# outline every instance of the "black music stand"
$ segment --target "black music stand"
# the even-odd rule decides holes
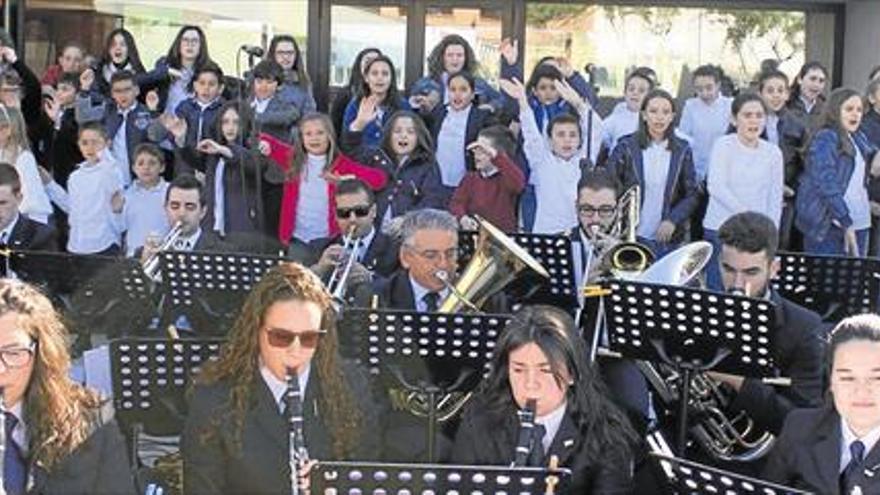
[[[136,260],[102,256],[34,251],[12,251],[9,260],[9,268],[21,279],[43,287],[72,322],[80,344],[88,346],[86,341],[95,328],[105,329],[110,337],[127,334],[146,327],[157,311],[151,297],[151,285]]]
[[[404,387],[409,391],[424,394],[428,399],[427,440],[429,461],[433,460],[437,422],[437,399],[445,393],[473,391],[488,368],[495,342],[509,319],[509,315],[427,313],[402,310],[351,308],[345,311],[339,325],[340,350],[343,356],[360,362],[369,369],[371,375],[379,378],[387,387]]]
[[[874,258],[818,255],[790,252],[779,252],[780,268],[777,276],[772,282],[773,287],[785,298],[814,310],[821,314],[826,321],[836,321],[847,316],[877,311],[878,296],[880,298],[880,259]]]
[[[678,427],[676,447],[679,456],[685,455],[690,386],[694,373],[712,370],[749,377],[777,377],[779,373],[772,355],[772,342],[775,331],[775,307],[770,301],[691,288],[617,280],[612,280],[607,282],[612,294],[605,296],[606,317],[609,343],[612,350],[627,358],[666,363],[674,367],[682,378],[679,395]]]
[[[174,323],[179,316],[186,316],[197,334],[224,335],[236,316],[249,291],[259,280],[263,273],[282,262],[284,258],[277,256],[236,253],[168,251],[161,253],[160,268],[162,275],[162,290],[165,302],[162,311],[162,327]]]
[[[558,307],[573,308],[578,305],[577,292],[575,285],[574,266],[572,260],[571,240],[566,235],[556,235],[521,233],[509,233],[508,236],[543,266],[551,276],[547,279],[528,269],[512,282],[507,290],[513,297],[514,302],[533,304],[550,304]],[[473,255],[479,232],[469,231],[459,231],[459,248],[461,252],[459,259],[459,267],[465,267]]]
[[[352,494],[380,493],[491,494],[495,493],[526,494],[564,493],[571,480],[571,471],[563,468],[555,469],[532,467],[472,466],[424,464],[398,464],[343,462],[320,462],[312,469],[310,477],[312,493],[333,493],[341,495]]]
[[[738,474],[684,459],[663,455],[652,451],[651,456],[660,466],[673,493],[678,495],[711,494],[750,494],[773,495],[811,495],[809,492]]]

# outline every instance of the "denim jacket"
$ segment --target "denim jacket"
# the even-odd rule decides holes
[[[850,179],[855,169],[855,157],[841,152],[839,135],[836,130],[826,128],[819,131],[811,141],[805,159],[805,167],[796,197],[796,214],[795,223],[798,229],[807,237],[821,241],[833,226],[832,221],[837,221],[842,228],[848,228],[852,222],[844,197]],[[862,132],[858,131],[852,136],[859,148],[868,168],[877,148],[870,144]],[[865,171],[866,185],[870,175]]]
[[[690,218],[698,205],[700,194],[691,149],[687,141],[671,135],[669,142],[671,153],[669,168],[662,207],[662,219],[670,221],[676,225],[672,240],[673,244],[683,240],[688,230]],[[624,191],[637,184],[641,186],[640,190],[641,194],[640,203],[643,203],[645,190],[643,186],[644,176],[643,151],[639,144],[637,134],[630,134],[619,141],[605,165],[609,172],[619,180]],[[652,205],[642,205],[642,207],[655,207]]]

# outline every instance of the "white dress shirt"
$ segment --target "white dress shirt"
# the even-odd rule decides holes
[[[260,371],[262,378],[270,390],[272,394],[275,403],[279,409],[279,412],[283,414],[286,408],[285,397],[287,389],[287,383],[278,379],[265,365],[261,359],[260,366]],[[299,387],[304,399],[310,373],[310,362],[305,364],[304,369],[298,376]]]
[[[564,418],[567,406],[566,402],[563,403],[547,415],[535,418],[535,423],[544,426],[545,432],[542,442],[543,450],[545,454],[548,452],[559,429]]]
[[[113,213],[111,205],[111,198],[115,192],[121,191],[123,187],[114,162],[105,160],[102,155],[102,160],[94,164],[83,162],[68,178],[68,192],[53,182],[47,188],[56,204],[69,215],[70,233],[67,247],[69,252],[79,254],[93,254],[104,250],[115,244],[120,244],[120,233],[123,227],[122,215]]]
[[[880,438],[880,426],[876,427],[870,431],[863,437],[858,437],[850,428],[845,419],[841,416],[841,430],[842,434],[841,449],[839,472],[842,473],[851,460],[850,446],[854,441],[859,440],[865,445],[864,456],[867,457]]]
[[[424,296],[433,291],[431,291],[420,284],[410,275],[409,278],[413,293],[415,305],[415,310],[421,312],[428,312],[427,304],[424,299]],[[447,297],[450,291],[447,287],[442,290],[437,292],[438,296],[438,306]]]

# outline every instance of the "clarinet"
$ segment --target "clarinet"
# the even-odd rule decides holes
[[[0,495],[6,495],[4,473],[5,466],[4,464],[5,460],[6,440],[6,408],[4,402],[4,388],[0,386]]]
[[[527,401],[525,408],[517,411],[520,424],[514,459],[511,467],[523,467],[527,466],[529,455],[533,447],[533,433],[536,408],[536,399],[531,399]]]
[[[291,473],[290,478],[292,495],[301,495],[298,480],[299,469],[309,461],[309,456],[306,448],[303,431],[303,417],[302,396],[296,371],[292,368],[287,368],[287,389],[285,398],[287,406],[287,416],[289,428],[289,461]]]

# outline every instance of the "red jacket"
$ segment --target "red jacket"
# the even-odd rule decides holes
[[[301,179],[299,177],[284,182],[279,221],[278,237],[284,246],[288,245],[295,229],[299,190]],[[333,163],[329,171],[337,176],[353,175],[364,182],[374,190],[378,190],[385,186],[388,178],[383,171],[363,165],[340,153]],[[340,230],[336,221],[335,208],[335,183],[328,181],[329,208],[327,218],[330,237],[340,234]]]

